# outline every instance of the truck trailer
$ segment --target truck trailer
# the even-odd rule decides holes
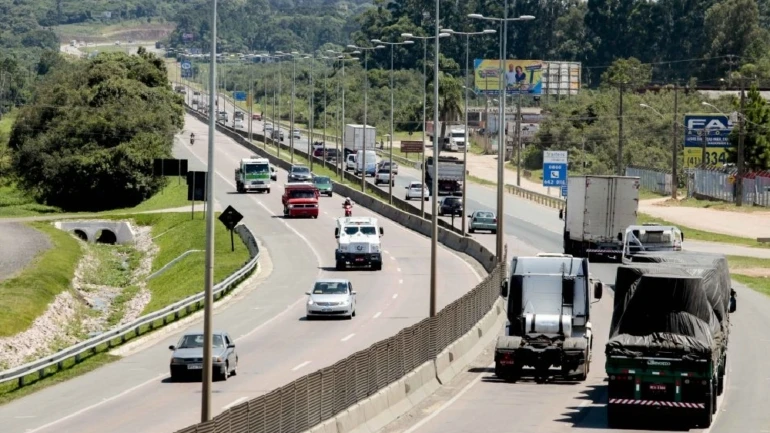
[[[579,257],[587,257],[603,256],[622,261],[623,236],[627,227],[636,224],[640,181],[638,177],[612,176],[571,176],[568,180],[568,190],[566,212],[560,212],[560,218],[564,219],[563,245],[564,253]]]
[[[376,128],[372,126],[367,125],[366,128],[362,125],[356,124],[346,124],[345,127],[344,140],[343,144],[345,157],[346,156],[351,153],[355,153],[360,150],[364,150],[364,143],[367,150],[374,150],[376,145]],[[366,133],[364,135],[364,129],[366,129]]]
[[[464,180],[463,161],[456,157],[439,156],[438,165],[438,196],[462,196],[462,183]],[[425,159],[425,181],[431,195],[433,195],[433,177],[434,169],[433,164],[434,158],[430,156]]]
[[[717,409],[717,397],[723,391],[726,372],[729,314],[735,311],[734,293],[729,286],[729,273],[723,256],[673,252],[664,256],[677,259],[654,258],[650,252],[648,262],[625,265],[618,268],[615,285],[615,301],[608,342],[605,349],[608,384],[607,418],[610,428],[625,427],[630,420],[664,414],[673,414],[678,419],[705,428],[710,426]]]
[[[507,298],[507,312],[509,324],[504,335],[498,338],[495,350],[495,375],[505,380],[514,382],[523,376],[533,376],[540,384],[555,376],[570,380],[584,381],[588,376],[592,354],[592,336],[591,313],[592,295],[595,300],[602,298],[603,284],[591,278],[588,259],[559,254],[549,254],[536,257],[516,257],[511,260],[509,280],[503,283],[502,295]]]

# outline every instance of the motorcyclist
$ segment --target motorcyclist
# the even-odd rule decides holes
[[[190,135],[190,143],[191,145],[194,144],[195,136],[194,132],[193,134],[192,132]]]
[[[346,197],[343,203],[343,207],[347,207],[348,206],[352,207],[353,205],[352,200],[348,197]]]

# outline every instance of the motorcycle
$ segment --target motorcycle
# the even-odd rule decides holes
[[[343,205],[345,217],[351,217],[352,215],[352,205]]]

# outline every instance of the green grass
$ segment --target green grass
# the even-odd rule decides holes
[[[193,220],[189,213],[173,213],[139,214],[128,216],[140,225],[151,225],[154,241],[160,250],[153,262],[152,272],[156,271],[186,251],[196,249],[205,250],[205,222],[202,212],[196,212]],[[148,282],[148,288],[152,295],[151,301],[146,307],[142,314],[150,313],[203,290],[204,280],[204,265],[205,257],[202,251],[190,254],[172,266],[163,273]],[[235,234],[235,252],[230,251],[230,235],[222,224],[215,223],[215,264],[214,275],[215,283],[220,281],[238,269],[249,260],[248,249]]]
[[[110,213],[134,213],[177,208],[191,204],[187,199],[187,187],[186,180],[174,177],[168,177],[168,184],[156,194],[133,208],[110,211]]]
[[[754,290],[764,294],[770,296],[770,259],[736,256],[728,256],[728,260],[731,276],[735,280],[749,287]]]
[[[33,222],[30,226],[44,233],[50,239],[52,247],[39,255],[17,276],[0,283],[0,315],[0,337],[6,337],[15,335],[29,328],[37,317],[44,313],[48,306],[58,294],[70,289],[70,282],[82,253],[81,247],[71,235],[55,228],[49,224]]]
[[[662,194],[642,188],[640,188],[639,191],[639,200],[644,200],[660,198],[670,196],[667,194]]]
[[[124,288],[119,295],[114,298],[111,306],[112,310],[107,318],[107,322],[108,326],[112,327],[118,324],[123,317],[124,316],[126,303],[135,297],[139,291],[139,286],[130,286]]]
[[[61,370],[53,375],[53,366],[48,373],[46,378],[23,387],[19,388],[17,382],[13,381],[6,383],[0,385],[0,406],[9,402],[32,394],[45,388],[64,382],[73,378],[95,370],[109,363],[119,359],[119,357],[102,352],[89,357],[83,362],[75,364],[74,359],[64,361]]]
[[[664,225],[670,225],[679,227],[684,232],[685,240],[693,240],[709,242],[715,242],[763,248],[770,248],[770,244],[759,243],[754,239],[709,232],[696,229],[667,221],[663,219],[639,212],[637,220],[637,224],[654,223],[658,223]]]
[[[127,52],[131,48],[126,45],[102,45],[98,46],[94,46],[78,47],[78,50],[83,52],[87,54],[94,52],[104,53],[111,52]]]
[[[37,216],[49,214],[54,214],[63,212],[59,208],[38,203],[28,194],[19,190],[14,184],[10,183],[4,185],[0,185],[0,218]]]
[[[119,288],[125,288],[129,286],[132,280],[133,273],[139,265],[142,255],[134,247],[126,245],[89,244],[87,247],[91,254],[93,266],[86,268],[82,279],[85,284],[104,285]]]
[[[55,26],[53,29],[63,43],[67,43],[74,39],[80,41],[86,39],[93,41],[98,40],[113,41],[121,38],[122,33],[152,30],[161,30],[173,28],[173,24],[167,23],[154,19],[149,23],[144,19],[139,19],[135,20],[125,20],[114,24],[106,25],[100,22],[70,24]]]

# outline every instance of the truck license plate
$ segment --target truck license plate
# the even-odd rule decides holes
[[[664,384],[650,384],[648,388],[652,391],[666,391],[666,385]]]
[[[358,262],[362,262],[365,260],[362,258],[356,258],[355,261]]]
[[[191,364],[187,365],[188,370],[198,370],[202,369],[202,364]]]

